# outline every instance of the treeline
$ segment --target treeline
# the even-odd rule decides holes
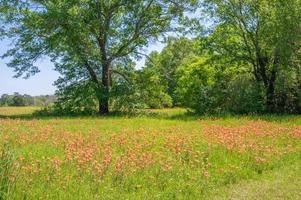
[[[0,31],[0,37],[7,38],[14,42],[10,50],[5,53],[3,58],[10,58],[8,66],[14,69],[17,78],[22,76],[26,78],[40,71],[34,64],[38,59],[46,55],[55,63],[55,70],[62,74],[55,84],[58,89],[56,93],[57,101],[53,109],[59,112],[70,113],[84,112],[106,114],[113,110],[127,110],[143,108],[157,108],[179,106],[185,107],[197,113],[301,113],[301,0],[174,0],[170,1],[150,0],[124,1],[120,0],[112,1],[103,0],[95,1],[63,1],[57,4],[52,1],[40,1],[30,2],[2,0],[0,4],[0,20],[3,24]],[[149,55],[145,55],[145,49],[152,41],[165,40],[166,46],[162,52],[153,52]],[[138,71],[134,62],[142,57],[147,59],[145,66]],[[178,37],[168,37],[171,32]]]
[[[24,95],[17,93],[12,94],[14,95],[5,94],[1,95],[0,100],[0,106],[48,106],[52,105],[56,101],[56,97],[53,95],[48,95],[32,96],[25,94]]]
[[[256,79],[260,74],[254,74],[254,66],[242,60],[230,60],[235,58],[217,52],[212,50],[218,41],[214,32],[211,36],[198,39],[176,38],[170,38],[166,46],[161,53],[152,52],[144,68],[137,72],[140,80],[139,85],[143,88],[141,97],[148,107],[157,108],[169,106],[179,106],[186,107],[198,113],[216,113],[227,112],[239,114],[248,113],[301,113],[301,67],[298,59],[293,62],[297,64],[289,67],[289,64],[280,65],[271,72],[267,68],[265,74],[275,73],[273,83],[266,88],[263,78]],[[265,58],[269,60],[274,58]]]
[[[228,113],[239,114],[262,113],[301,113],[301,65],[279,67],[276,72],[272,100],[268,100],[269,90],[265,85],[262,79],[257,80],[255,75],[253,66],[246,62],[233,60],[229,55],[218,54],[212,50],[213,41],[216,42],[215,35],[194,39],[172,37],[168,38],[166,47],[160,52],[155,51],[150,54],[143,68],[135,71],[134,63],[129,63],[129,69],[126,74],[126,80],[118,75],[113,76],[113,80],[110,105],[112,110],[123,110],[147,108],[184,107],[189,109],[194,112],[201,114],[210,113]],[[56,82],[59,89],[56,94],[59,98],[55,108],[64,112],[96,112],[98,103],[91,86],[92,82],[81,82],[81,84],[70,85],[62,87],[65,82]],[[267,74],[271,73],[266,68]],[[300,62],[297,59],[295,63]]]

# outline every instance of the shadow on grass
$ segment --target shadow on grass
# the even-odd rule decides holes
[[[39,119],[43,120],[52,119],[61,119],[92,118],[97,119],[132,118],[148,118],[153,119],[176,120],[186,121],[201,120],[224,120],[231,119],[238,120],[242,119],[255,120],[262,120],[272,122],[296,122],[301,124],[301,115],[276,114],[233,114],[229,113],[215,114],[208,114],[202,115],[198,114],[185,110],[178,112],[153,112],[150,110],[142,110],[134,112],[112,112],[106,115],[100,115],[96,113],[92,114],[69,114],[49,113],[41,112],[41,110],[37,110],[31,114],[0,115],[0,119],[15,119],[28,120]]]
[[[46,114],[48,115],[36,113],[28,114],[23,114],[1,115],[0,113],[0,119],[15,119],[28,120],[39,119],[43,120],[43,119],[47,120],[48,119],[59,118],[63,119],[82,118],[95,118],[104,119],[125,118],[144,118],[157,119],[178,120],[195,120],[200,118],[200,116],[189,112],[177,113],[178,114],[163,113],[155,112],[157,113],[147,112],[112,112],[110,113],[105,115],[93,114]]]

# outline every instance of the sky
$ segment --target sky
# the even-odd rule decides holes
[[[53,86],[54,81],[58,79],[59,73],[54,70],[54,66],[49,59],[45,58],[43,60],[39,60],[36,64],[36,66],[39,66],[40,72],[33,76],[28,79],[18,78],[12,78],[15,74],[12,68],[7,67],[6,63],[8,63],[8,59],[0,59],[0,96],[3,94],[12,94],[15,92],[22,94],[37,95],[41,95],[54,94],[56,89],[54,85]],[[162,43],[155,43],[150,45],[147,49],[147,54],[154,50],[161,51],[164,46]],[[6,40],[7,41],[0,41],[0,56],[4,53],[10,48],[9,46],[10,42]],[[140,67],[144,65],[145,59],[142,59],[137,62],[137,67]]]

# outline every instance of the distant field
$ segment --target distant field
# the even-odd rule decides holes
[[[0,108],[0,146],[2,150],[0,161],[0,199],[145,199],[301,199],[301,116],[282,116],[224,117],[197,117],[185,116],[185,109],[149,110],[155,116],[149,115],[138,117],[115,116],[105,117],[75,117],[65,118],[51,117],[34,118],[22,117],[32,112],[37,108]],[[163,115],[156,118],[156,113]]]
[[[27,115],[31,114],[35,111],[40,109],[40,107],[0,107],[0,116],[6,116],[23,115]]]

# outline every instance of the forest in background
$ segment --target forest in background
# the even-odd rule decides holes
[[[33,96],[25,94],[23,94],[23,95],[16,92],[12,95],[6,94],[1,95],[0,100],[0,106],[13,106],[17,107],[22,106],[37,106],[41,107],[44,106],[48,106],[52,105],[56,101],[56,97],[53,95],[45,95]]]

